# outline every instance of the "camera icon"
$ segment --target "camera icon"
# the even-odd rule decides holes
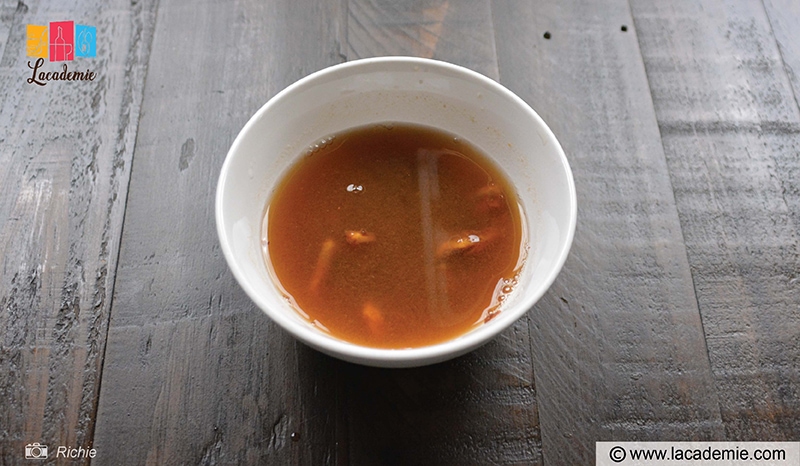
[[[25,445],[25,459],[46,459],[48,455],[48,447],[37,442]]]

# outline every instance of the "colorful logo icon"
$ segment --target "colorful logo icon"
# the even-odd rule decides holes
[[[71,61],[76,57],[85,57],[90,58],[96,56],[96,27],[76,24],[72,21],[61,21],[57,22],[50,22],[48,26],[27,24],[27,57],[48,58],[51,62],[64,61]]]
[[[48,57],[48,49],[49,45],[48,36],[48,27],[28,24],[27,27],[27,57],[46,58]]]
[[[62,22],[50,22],[50,42],[49,46],[50,52],[50,61],[70,61],[74,59],[74,23],[71,21],[66,21]]]
[[[96,57],[96,27],[77,24],[75,28],[76,45],[75,54],[76,57]]]

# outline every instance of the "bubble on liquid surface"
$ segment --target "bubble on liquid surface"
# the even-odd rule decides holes
[[[354,184],[349,184],[345,189],[349,192],[355,193],[359,193],[363,192],[364,189],[362,185]]]
[[[307,155],[313,154],[326,147],[334,140],[335,136],[330,136],[320,140],[314,144],[310,146],[306,151]]]

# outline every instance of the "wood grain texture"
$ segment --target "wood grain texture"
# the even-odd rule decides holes
[[[48,2],[20,2],[9,23],[5,2],[0,8],[1,32],[9,30],[0,65],[0,203],[0,329],[0,464],[9,465],[24,462],[24,445],[31,442],[88,447],[91,443],[116,262],[135,134],[155,6],[153,2],[109,2],[100,7],[88,1],[75,1],[67,12]],[[27,83],[26,26],[66,18],[95,26],[101,38],[97,41],[97,58],[69,61],[71,70],[89,68],[98,74],[94,81],[50,82],[43,86]],[[60,64],[47,62],[46,71],[59,70]]]
[[[233,139],[252,114],[274,94],[301,77],[341,60],[339,40],[341,11],[337,2],[283,1],[209,1],[162,2],[159,9],[131,179],[94,445],[101,454],[92,464],[333,464],[338,456],[335,435],[334,391],[324,383],[332,372],[329,359],[297,343],[257,310],[233,279],[220,251],[214,220],[214,196],[220,168]]]
[[[358,0],[348,1],[347,54],[348,59],[390,55],[403,55],[444,60],[472,69],[497,80],[497,66],[494,29],[491,14],[490,2],[481,0],[454,1],[450,0],[408,0],[399,2],[386,0]]]
[[[352,464],[433,464],[440,465],[489,464],[542,464],[541,441],[538,420],[538,397],[534,383],[529,331],[524,319],[490,343],[461,358],[431,367],[403,370],[384,370],[344,365],[338,380],[342,387],[344,406],[341,410],[349,444],[348,461]],[[494,29],[490,2],[482,0],[457,2],[449,0],[407,1],[350,0],[347,33],[347,59],[386,55],[409,55],[444,60],[470,68],[497,80],[497,62],[494,44]]]
[[[796,440],[800,432],[800,313],[798,237],[800,223],[800,116],[790,80],[761,2],[683,1],[669,3],[634,0],[632,5],[684,233],[727,438],[738,440]]]
[[[347,364],[341,366],[336,382],[342,387],[336,408],[342,416],[342,434],[349,446],[345,464],[363,465],[382,464],[392,465],[423,464],[427,465],[542,464],[537,402],[538,398],[533,380],[532,361],[522,343],[528,342],[528,330],[523,320],[482,348],[457,359],[428,367],[398,370],[377,369]]]
[[[643,64],[627,2],[612,0],[600,2],[562,0],[546,2],[493,2],[493,13],[497,25],[497,45],[500,81],[530,103],[547,121],[562,144],[573,169],[578,198],[578,224],[573,247],[563,271],[545,297],[532,309],[530,327],[545,464],[592,464],[597,440],[721,439],[723,434],[718,405],[681,231]]]
[[[772,34],[777,44],[783,66],[792,86],[792,95],[796,105],[800,108],[800,71],[800,26],[800,3],[792,0],[763,0]]]
[[[12,28],[16,22],[15,19],[25,13],[27,9],[26,5],[16,0],[2,0],[0,3],[0,57],[3,57],[5,53],[5,47],[9,40]]]

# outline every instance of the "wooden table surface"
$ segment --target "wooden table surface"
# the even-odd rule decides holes
[[[26,464],[23,446],[36,441],[51,447],[50,464],[89,463],[54,458],[55,445],[97,449],[92,464],[461,465],[473,464],[592,465],[597,440],[800,440],[800,3],[796,0],[534,0],[271,0],[124,0],[94,1],[0,0],[0,464]],[[415,369],[374,369],[338,361],[301,345],[258,310],[234,281],[221,254],[214,223],[214,196],[218,174],[228,148],[247,119],[274,94],[308,73],[351,59],[397,54],[436,58],[465,66],[500,81],[534,107],[560,139],[574,172],[579,207],[577,231],[569,259],[553,286],[525,317],[484,347],[447,363]],[[28,84],[27,25],[69,20],[97,27],[97,56],[69,61],[70,70],[93,70],[95,80]],[[60,71],[62,64],[45,61],[43,69]]]

